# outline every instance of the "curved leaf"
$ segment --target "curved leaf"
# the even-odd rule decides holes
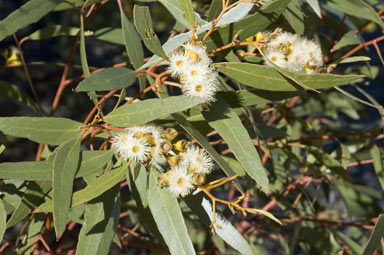
[[[86,255],[90,254],[101,255],[109,253],[109,248],[115,235],[119,218],[120,210],[120,197],[118,194],[120,185],[114,185],[116,186],[106,192],[101,196],[90,202],[86,207],[84,217],[84,224],[80,231],[78,244],[77,245],[76,254],[80,255],[82,254]]]
[[[248,133],[237,114],[233,110],[223,99],[217,97],[218,100],[210,107],[208,111],[204,111],[203,115],[211,127],[218,131],[219,135],[227,142],[229,148],[242,165],[247,173],[261,186],[266,189],[268,189],[268,178],[262,165],[258,154],[250,138]]]
[[[2,240],[6,229],[6,220],[7,216],[6,212],[2,199],[0,199],[0,240]]]
[[[59,238],[65,230],[67,222],[67,218],[71,204],[73,183],[75,176],[77,170],[79,165],[80,150],[80,146],[81,138],[76,138],[78,139],[71,140],[63,144],[58,148],[54,159],[53,166],[53,180],[52,184],[53,190],[53,218],[55,227],[56,237]]]
[[[148,191],[147,196],[148,200],[148,204],[158,228],[169,248],[171,254],[196,254],[186,228],[184,220],[177,200],[174,195],[170,193],[167,189],[163,189],[157,185],[157,171],[151,168],[150,174]]]
[[[134,83],[136,79],[136,72],[130,69],[121,67],[111,67],[113,68],[108,68],[104,70],[96,72],[92,74],[87,78],[80,82],[76,89],[78,91],[104,91],[108,90],[120,89],[128,87]]]
[[[18,30],[38,21],[48,13],[53,10],[54,7],[64,0],[31,0],[13,12],[7,17],[4,20],[0,21],[0,42],[6,37],[18,31]]]
[[[134,10],[134,23],[137,30],[143,40],[144,43],[149,50],[160,57],[166,59],[167,57],[161,45],[161,43],[154,31],[152,24],[152,19],[148,7],[135,5]]]
[[[199,104],[204,103],[202,99],[197,97],[193,98],[184,96],[175,96],[162,99],[149,99],[142,101],[122,106],[113,111],[104,117],[104,121],[112,125],[122,127],[126,127],[143,124],[166,116],[173,113],[183,111]]]
[[[50,26],[40,29],[25,37],[24,40],[41,40],[59,36],[75,36],[79,34],[80,30],[79,28],[60,25],[52,25],[54,26]]]
[[[379,215],[378,219],[372,232],[367,243],[366,244],[364,250],[362,254],[365,255],[370,255],[374,253],[377,248],[380,244],[380,240],[381,240],[384,234],[384,215],[382,214],[380,215]]]
[[[243,63],[228,62],[228,63],[215,64],[216,69],[222,73],[248,86],[260,89],[275,91],[293,91],[302,90],[302,87],[296,84],[274,68],[269,66]],[[313,74],[309,75],[298,73],[289,72],[284,70],[284,72],[294,79],[310,88],[315,89],[327,88],[346,84],[357,81],[363,78],[365,76],[357,75],[344,75],[322,74]]]
[[[73,194],[71,207],[75,207],[80,205],[93,199],[99,196],[105,192],[110,189],[123,178],[128,168],[128,164],[121,165],[122,166],[107,172],[102,175],[93,181],[87,186],[83,189],[74,193]],[[34,211],[36,212],[52,212],[52,200],[46,202]]]
[[[49,117],[51,118],[35,117],[5,117],[0,119],[0,131],[7,135],[26,138],[33,141],[44,144],[57,145],[61,144],[69,139],[71,139],[75,136],[79,135],[81,132],[80,127],[84,124],[69,119],[63,118],[57,118]]]

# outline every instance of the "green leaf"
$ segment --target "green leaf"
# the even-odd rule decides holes
[[[61,11],[74,8],[75,7],[80,7],[84,5],[85,3],[85,7],[88,7],[93,4],[96,4],[102,1],[103,0],[86,0],[88,1],[80,0],[66,0],[66,1],[57,5],[54,9],[54,11]]]
[[[332,0],[328,0],[327,5],[342,12],[344,12],[350,15],[370,20],[376,23],[381,26],[382,29],[384,29],[384,23],[373,8],[368,4],[361,0],[352,0],[346,1]]]
[[[292,0],[284,11],[284,16],[292,28],[295,30],[296,34],[302,35],[303,34],[305,29],[304,24],[304,18],[302,10],[301,12],[300,4],[298,0]]]
[[[87,186],[83,189],[74,193],[73,194],[71,207],[75,207],[80,205],[93,199],[101,195],[105,192],[111,188],[123,178],[126,172],[129,165],[127,163],[118,168],[108,171],[93,181]],[[52,200],[46,202],[34,211],[36,212],[52,212]]]
[[[52,11],[54,7],[64,0],[31,0],[13,12],[7,17],[0,22],[0,41],[1,41],[8,36],[18,31],[18,30],[38,21],[39,20],[51,11]]]
[[[171,14],[176,20],[177,21],[185,27],[189,29],[191,29],[191,23],[187,20],[185,19],[181,4],[180,5],[180,0],[157,0],[163,5],[164,5]],[[207,22],[201,18],[198,13],[194,12],[193,15],[194,15],[193,19],[197,22],[203,25]]]
[[[146,230],[153,235],[156,239],[165,244],[163,239],[158,228],[149,208],[148,203],[147,197],[148,183],[148,178],[149,176],[143,164],[139,166],[139,171],[135,180],[134,180],[132,172],[133,171],[127,171],[127,179],[129,183],[131,192],[134,199],[136,203],[140,222]],[[131,167],[132,170],[134,169]]]
[[[1,198],[3,202],[7,215],[12,213],[18,205],[26,188],[26,182],[22,181],[14,180],[4,180],[0,182],[1,190]]]
[[[186,21],[192,26],[190,27],[194,26],[194,19],[195,17],[193,5],[191,0],[178,0],[180,6],[183,11],[183,16]]]
[[[128,87],[134,83],[136,79],[136,72],[130,69],[121,67],[111,67],[113,68],[108,68],[104,70],[96,72],[92,74],[87,78],[80,82],[76,89],[78,91],[108,91],[116,89],[120,89]]]
[[[52,188],[52,181],[48,181],[39,181],[35,182],[33,181],[28,183],[27,189],[24,194],[20,202],[16,208],[12,215],[9,219],[7,223],[7,229],[13,226],[22,220],[26,218],[30,211],[34,209],[44,202],[46,197]]]
[[[370,152],[373,162],[374,169],[376,173],[378,179],[382,189],[384,189],[384,152],[381,150],[380,150],[378,146],[374,144],[373,143],[370,149]]]
[[[29,224],[28,231],[21,244],[17,250],[16,249],[17,254],[19,254],[28,255],[32,253],[37,243],[36,241],[40,236],[42,228],[44,225],[46,219],[46,215],[41,213],[37,214],[34,214],[32,219]]]
[[[246,16],[251,9],[254,5],[251,3],[242,2],[233,8],[223,15],[216,27],[227,25],[231,23],[236,22],[240,20],[245,16]],[[192,38],[192,32],[190,32],[179,34],[175,36],[166,42],[163,46],[163,48],[166,54],[170,53],[179,47],[184,43]],[[166,6],[169,10],[179,4],[178,3],[177,0],[158,0]],[[201,33],[210,29],[213,23],[211,22],[197,28],[196,33],[197,35]],[[142,68],[147,68],[160,59],[158,56],[153,56]],[[167,7],[169,4],[170,8]]]
[[[349,182],[352,182],[352,180],[348,173],[336,159],[332,157],[321,149],[311,146],[310,148],[309,146],[309,151],[317,160],[323,164],[330,170],[337,175]]]
[[[0,163],[0,178],[3,179],[26,180],[52,180],[53,157],[45,161],[17,162],[10,162]],[[80,167],[76,174],[76,177],[80,177],[91,174],[103,167],[111,158],[113,154],[113,150],[107,150],[105,151],[85,151],[81,153],[81,162]]]
[[[124,42],[125,47],[129,57],[135,69],[137,69],[144,64],[144,53],[142,45],[140,38],[135,29],[125,14],[123,9],[120,9],[121,20],[122,26],[122,34]]]
[[[342,59],[336,63],[340,64],[347,63],[352,63],[364,61],[371,61],[371,58],[364,56],[352,56],[354,57],[344,58],[346,59]]]
[[[361,245],[357,243],[348,236],[341,231],[335,231],[335,235],[346,245],[354,252],[357,254],[362,254],[362,250],[363,252]]]
[[[115,28],[107,27],[95,31],[92,37],[93,38],[102,41],[106,42],[120,45],[124,45],[124,41],[122,35],[122,30],[119,28]]]
[[[60,36],[75,36],[79,34],[80,30],[79,28],[60,25],[55,25],[51,26],[45,27],[34,32],[22,39],[25,40],[40,40],[47,39]]]
[[[171,114],[177,112],[183,111],[192,107],[203,103],[203,100],[201,98],[193,97],[194,98],[183,96],[175,96],[162,99],[149,99],[142,101],[122,106],[113,111],[104,117],[104,121],[112,125],[120,127],[126,127],[143,124],[166,116]]]
[[[42,161],[38,162],[34,161],[28,162],[10,162],[0,163],[0,178],[3,179],[26,180],[47,180],[51,179],[52,175],[51,171],[52,169],[52,160],[48,161]]]
[[[79,235],[79,240],[77,245],[76,254],[81,255],[95,254],[96,255],[105,255],[109,253],[109,248],[116,233],[117,225],[119,220],[120,208],[120,197],[118,194],[121,186],[118,184],[106,192],[101,196],[91,201],[86,207],[84,217],[84,224]]]
[[[217,101],[209,108],[209,111],[204,111],[203,114],[211,127],[218,131],[219,135],[227,142],[229,148],[242,165],[247,173],[251,177],[261,186],[266,189],[268,189],[268,178],[262,165],[258,154],[247,131],[244,127],[239,117],[229,105],[221,98],[217,97]]]
[[[99,150],[97,151],[85,151],[81,153],[81,161],[79,169],[76,174],[76,177],[80,177],[88,175],[93,173],[97,171],[107,164],[107,162],[111,159],[113,155],[113,151],[111,150]]]
[[[363,255],[369,255],[373,254],[380,244],[380,241],[384,235],[384,215],[382,214],[380,215],[379,215],[378,219],[366,245],[362,254]]]
[[[355,184],[353,185],[346,182],[341,183],[335,183],[335,185],[339,191],[343,198],[343,199],[347,206],[349,215],[352,216],[356,216],[360,218],[367,218],[376,217],[382,210],[376,202],[384,199],[383,195],[380,191],[373,190],[365,186]]]
[[[337,43],[331,50],[331,52],[333,52],[346,46],[352,45],[356,45],[361,43],[361,41],[358,36],[353,32],[355,31],[350,31],[348,32],[342,36],[342,37]]]
[[[155,54],[165,59],[167,59],[167,57],[161,45],[160,41],[156,35],[153,28],[152,24],[152,20],[150,15],[149,8],[145,6],[141,6],[135,5],[134,10],[134,23],[137,30],[143,40],[144,43],[148,49],[149,50]]]
[[[321,12],[318,0],[305,0],[311,7],[319,18],[322,18]]]
[[[69,119],[63,118],[57,118],[49,117],[51,118],[33,117],[4,117],[0,119],[0,131],[7,135],[25,138],[39,143],[53,145],[58,145],[80,134],[81,132],[80,127],[84,124]]]
[[[222,0],[212,0],[209,10],[208,9],[208,13],[207,20],[209,21],[213,21],[211,20],[216,19],[222,10]]]
[[[195,250],[188,234],[182,214],[176,197],[167,190],[157,185],[157,179],[158,171],[151,169],[150,171],[148,192],[147,194],[148,204],[157,225],[169,249],[171,254],[195,254]]]
[[[2,199],[0,199],[0,240],[2,240],[6,229],[6,223],[7,215]]]
[[[228,220],[224,218],[224,216],[216,211],[216,222],[220,227],[214,225],[215,233],[233,248],[237,250],[241,254],[249,255],[254,254],[250,245],[247,241]],[[200,220],[206,225],[209,226],[212,221],[213,216],[211,203],[200,193],[194,192],[194,195],[185,198],[186,203],[196,215],[198,215]]]
[[[248,86],[260,89],[275,91],[293,91],[302,90],[302,87],[296,84],[292,80],[288,79],[278,71],[271,67],[263,65],[259,65],[244,63],[233,63],[230,62],[226,63],[221,63],[215,64],[216,69],[222,73]],[[322,74],[313,74],[309,75],[284,71],[293,79],[313,89],[327,88],[347,84],[359,80],[364,76],[356,75],[344,75]]]
[[[218,30],[210,35],[204,43],[207,48],[207,51],[210,51],[219,47],[227,44],[232,41],[234,36],[238,34],[237,40],[243,41],[247,38],[256,34],[256,33],[265,29],[271,24],[276,21],[284,10],[291,0],[281,0],[277,1],[272,1],[264,6],[257,12],[231,25]],[[218,24],[217,26],[225,25],[223,24]],[[235,16],[231,14],[232,17]]]
[[[187,120],[180,114],[176,113],[171,116],[179,123],[181,127],[193,137],[209,154],[223,170],[226,174],[230,177],[235,175],[235,173],[228,163],[224,160],[222,156],[218,153],[216,151],[209,143],[207,139]],[[238,190],[242,193],[244,193],[241,187],[241,186],[237,180],[235,180],[234,183]]]
[[[34,115],[38,115],[39,111],[39,108],[35,101],[31,98],[25,93],[16,86],[11,84],[4,81],[0,81],[0,98],[10,99],[13,100],[20,105],[26,109]]]
[[[67,222],[67,217],[71,204],[73,183],[75,176],[77,169],[78,171],[80,152],[80,144],[81,140],[80,138],[76,138],[65,143],[58,147],[54,160],[53,165],[53,180],[52,184],[53,190],[53,218],[55,227],[56,237],[59,238],[65,230]]]

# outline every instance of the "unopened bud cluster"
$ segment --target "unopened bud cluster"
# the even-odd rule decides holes
[[[322,70],[323,62],[323,58],[320,46],[314,42],[304,37],[301,37],[297,35],[286,32],[281,32],[277,33],[273,32],[274,33],[260,33],[256,36],[263,39],[263,45],[262,50],[264,54],[265,62],[268,65],[274,64],[290,71],[297,72],[304,71],[309,74],[316,73]]]
[[[181,49],[172,53],[169,59],[169,66],[168,70],[174,78],[178,78],[183,86],[182,90],[185,95],[192,97],[199,97],[209,102],[215,101],[215,97],[217,78],[217,74],[212,65],[212,60],[210,59],[202,45],[197,42],[192,43],[187,43],[183,45]]]
[[[167,172],[160,174],[158,180],[160,185],[168,187],[169,191],[177,197],[183,197],[189,194],[198,186],[205,184],[205,175],[210,173],[214,166],[212,159],[204,150],[194,145],[189,145],[187,141],[183,139],[178,139],[176,130],[172,128],[163,129],[153,125],[145,125],[127,128],[122,132],[117,133],[111,140],[111,146],[114,151],[126,161],[130,161],[134,164],[138,164],[149,163],[161,171],[167,164],[170,168]]]

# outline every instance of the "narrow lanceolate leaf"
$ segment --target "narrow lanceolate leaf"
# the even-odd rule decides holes
[[[302,10],[301,12],[300,4],[298,0],[291,0],[284,12],[284,16],[292,28],[295,30],[296,34],[302,35],[303,34],[305,29],[304,24],[304,16]]]
[[[37,207],[45,201],[45,197],[48,195],[52,188],[52,181],[39,181],[35,182],[33,181],[28,183],[27,189],[24,194],[20,202],[12,214],[11,218],[7,221],[7,229],[13,226],[22,220],[25,219],[31,210]]]
[[[384,153],[381,149],[380,151],[379,147],[376,145],[374,143],[370,149],[370,153],[373,161],[374,169],[376,173],[377,177],[382,188],[383,190],[384,188]]]
[[[53,161],[51,157],[49,160],[43,161],[10,162],[0,163],[0,179],[27,180],[52,180],[52,175]],[[101,168],[110,160],[114,152],[110,150],[105,151],[85,151],[81,153],[81,160],[80,167],[76,174],[76,177],[81,177],[92,173],[99,170]]]
[[[93,199],[101,195],[105,192],[111,188],[123,178],[128,168],[129,164],[124,164],[124,165],[116,169],[107,172],[102,175],[90,183],[88,186],[81,190],[74,193],[72,197],[72,202],[71,207],[75,207],[80,205]],[[36,212],[52,212],[52,200],[46,202],[34,211]]]
[[[309,146],[309,151],[317,160],[323,164],[334,173],[339,176],[345,180],[349,182],[352,182],[352,180],[348,173],[338,161],[322,150],[313,146],[311,146],[310,148]]]
[[[250,138],[248,133],[237,114],[234,111],[224,100],[218,97],[216,102],[210,107],[208,111],[203,112],[204,117],[212,128],[216,129],[221,137],[227,142],[229,148],[240,162],[249,176],[250,176],[261,186],[266,189],[268,189],[268,179],[264,168],[261,163],[259,156]]]
[[[350,31],[348,32],[342,36],[342,37],[338,42],[332,49],[331,52],[335,51],[342,48],[346,46],[360,44],[361,42],[361,41],[358,36],[353,32],[355,31]]]
[[[152,21],[148,7],[140,6],[135,5],[134,10],[134,23],[137,30],[143,40],[144,43],[149,50],[155,54],[165,59],[167,58],[166,54],[165,54],[160,41],[158,37],[157,37],[155,33],[152,25]]]
[[[122,106],[113,111],[104,117],[104,121],[112,125],[122,127],[126,127],[143,124],[169,115],[173,113],[183,111],[192,107],[203,103],[202,99],[196,97],[194,98],[183,96],[175,96],[162,99],[149,99],[142,101]]]
[[[194,11],[193,7],[192,2],[191,0],[178,0],[181,8],[183,11],[183,16],[186,21],[192,26],[194,25],[194,20],[195,16],[194,15]]]
[[[54,26],[49,26],[38,30],[36,31],[24,38],[24,40],[40,40],[47,39],[60,36],[77,36],[80,31],[80,29],[76,27],[72,27],[60,25],[52,25]]]
[[[0,119],[0,131],[7,135],[25,138],[39,143],[53,145],[58,145],[80,134],[81,132],[80,127],[83,124],[69,119],[61,118],[54,118],[26,117],[5,117]]]
[[[318,0],[306,0],[306,1],[311,7],[319,18],[322,18],[320,7]]]
[[[53,9],[57,5],[64,0],[31,0],[13,12],[7,17],[4,20],[0,21],[0,42],[6,37],[18,31],[18,30],[38,21]]]
[[[0,199],[0,240],[2,240],[6,229],[6,220],[7,216],[6,212],[2,199]]]
[[[269,66],[243,63],[238,63],[231,62],[227,63],[215,64],[216,69],[220,72],[236,80],[241,83],[254,88],[275,91],[293,91],[302,90],[303,88],[286,77],[274,68]],[[344,75],[322,74],[314,74],[308,75],[294,72],[284,71],[286,73],[294,80],[312,89],[320,89],[338,86],[350,83],[361,79],[365,76],[357,75]]]
[[[372,7],[372,6],[368,4],[361,0],[353,0],[345,1],[329,0],[331,1],[327,1],[327,5],[338,10],[354,16],[370,20],[378,24],[384,29],[384,23],[381,19],[380,17]]]
[[[215,218],[216,216],[216,222],[220,227],[213,225],[217,235],[234,249],[240,253],[245,255],[249,255],[254,254],[250,245],[247,241],[236,229],[231,223],[231,222],[224,218],[224,216],[216,211]],[[200,220],[207,226],[211,224],[213,216],[211,203],[200,193],[196,194],[197,190],[193,196],[189,196],[184,199],[186,203],[195,214],[198,215]]]
[[[242,41],[251,36],[255,35],[256,33],[265,29],[271,24],[277,20],[291,0],[280,0],[278,1],[271,1],[270,4],[265,5],[262,9],[251,15],[235,23],[231,26],[227,26],[210,35],[204,43],[207,48],[207,51],[210,51],[216,48],[229,43],[233,40],[235,35],[239,36],[235,39]]]
[[[81,153],[81,161],[79,169],[76,174],[76,177],[80,177],[88,175],[93,173],[101,168],[106,165],[108,161],[112,158],[113,154],[113,150],[108,150],[102,151],[98,150],[100,151],[85,151]]]
[[[71,204],[73,183],[76,172],[78,170],[80,153],[80,141],[81,141],[78,137],[77,139],[71,140],[61,145],[57,150],[53,165],[53,180],[52,184],[53,188],[53,216],[55,228],[56,236],[60,237],[65,230],[67,221],[67,217]]]
[[[149,207],[156,223],[169,249],[171,254],[176,254],[180,255],[189,254],[196,254],[194,250],[192,242],[188,234],[182,213],[181,212],[179,204],[175,196],[166,189],[162,188],[157,185],[157,171],[151,168],[149,180],[149,186],[147,195]]]
[[[92,74],[87,78],[80,82],[76,89],[78,91],[104,91],[108,90],[120,89],[128,87],[134,83],[136,79],[136,72],[130,69],[121,67],[111,67],[113,68],[108,68],[104,70],[96,72]]]
[[[176,114],[172,114],[172,116],[180,125],[187,132],[204,148],[229,177],[230,177],[236,174],[233,170],[220,154],[216,152],[216,150],[210,145],[208,141],[189,121],[184,118],[181,114],[175,113]],[[234,182],[236,186],[241,193],[243,193],[243,191],[240,185],[236,179]]]
[[[378,218],[377,223],[376,221],[375,227],[372,232],[370,237],[365,247],[363,252],[362,255],[369,255],[373,254],[380,244],[380,240],[383,238],[384,234],[384,214],[381,214]]]
[[[79,240],[77,245],[76,254],[81,255],[86,255],[90,254],[99,255],[108,254],[110,246],[115,235],[120,213],[120,197],[118,194],[120,185],[114,185],[116,186],[106,192],[101,196],[91,201],[86,207],[84,217],[84,224],[79,235]]]
[[[8,83],[4,81],[0,81],[0,98],[10,99],[14,101],[26,109],[34,115],[38,115],[39,110],[38,106],[32,98],[31,98],[25,93],[16,86]]]
[[[40,162],[33,161],[29,162],[10,162],[0,163],[0,179],[26,180],[50,180],[52,176],[51,169],[52,171],[52,161],[42,161]]]
[[[122,27],[122,32],[124,44],[129,57],[135,69],[137,69],[142,65],[144,64],[144,53],[141,41],[139,36],[136,31],[134,27],[129,20],[124,12],[124,11],[121,7],[120,11]]]

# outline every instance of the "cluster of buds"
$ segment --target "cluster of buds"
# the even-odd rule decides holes
[[[212,65],[212,60],[210,59],[201,43],[197,42],[183,44],[182,48],[172,53],[169,59],[169,65],[168,70],[174,78],[178,78],[182,85],[183,94],[192,97],[199,97],[209,102],[215,101],[215,96],[217,80],[218,75]]]
[[[172,128],[163,129],[153,125],[145,125],[127,128],[122,132],[115,134],[111,140],[111,147],[123,160],[130,161],[134,164],[142,164],[147,163],[155,167],[162,172],[164,168],[169,167],[168,171],[159,175],[159,184],[168,187],[169,191],[177,197],[183,197],[189,194],[198,186],[205,184],[205,176],[213,170],[214,164],[212,159],[206,151],[194,145],[190,145],[186,140],[177,138],[178,134],[176,130]]]
[[[304,37],[301,37],[297,35],[286,32],[280,32],[274,33],[259,33],[258,36],[263,38],[262,49],[266,65],[272,65],[271,63],[290,71],[297,72],[304,71],[309,74],[320,72],[323,68],[323,58],[320,46],[314,42]]]

